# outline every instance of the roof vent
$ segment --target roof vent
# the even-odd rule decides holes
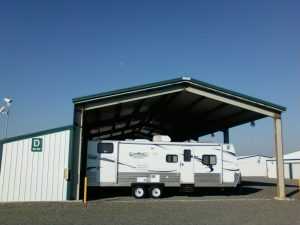
[[[153,142],[171,142],[171,138],[169,136],[165,135],[154,135],[153,138]]]
[[[182,80],[185,80],[190,81],[191,79],[191,77],[183,76],[182,75]]]

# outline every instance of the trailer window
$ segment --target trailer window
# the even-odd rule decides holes
[[[191,154],[191,150],[187,149],[185,150],[184,151],[184,161],[186,162],[190,162],[191,160],[192,155]]]
[[[166,161],[169,163],[177,163],[178,161],[178,156],[176,155],[166,155]]]
[[[113,153],[113,144],[111,143],[99,143],[98,146],[97,150],[99,154],[100,153]]]
[[[216,155],[203,155],[202,158],[202,163],[206,165],[216,165],[217,163],[217,159]]]

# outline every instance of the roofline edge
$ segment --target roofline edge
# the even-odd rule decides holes
[[[24,139],[32,138],[37,136],[41,136],[49,134],[66,130],[71,130],[73,129],[73,125],[65,125],[67,126],[62,126],[54,128],[42,130],[25,134],[20,135],[7,138],[1,139],[0,140],[0,144],[4,144],[7,143]]]

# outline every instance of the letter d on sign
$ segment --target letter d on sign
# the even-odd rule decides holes
[[[42,150],[43,143],[43,139],[41,138],[32,138],[32,149],[31,147],[32,152],[41,152]]]

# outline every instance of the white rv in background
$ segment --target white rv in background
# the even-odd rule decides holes
[[[125,187],[132,187],[133,195],[137,198],[143,198],[147,194],[154,198],[161,197],[163,189],[170,187],[184,187],[188,189],[193,189],[193,187],[236,187],[240,181],[240,171],[238,165],[234,147],[230,144],[203,143],[195,142],[171,142],[169,136],[154,136],[153,141],[146,140],[104,141],[88,141],[88,148],[87,173],[89,186],[108,187],[112,186]]]

